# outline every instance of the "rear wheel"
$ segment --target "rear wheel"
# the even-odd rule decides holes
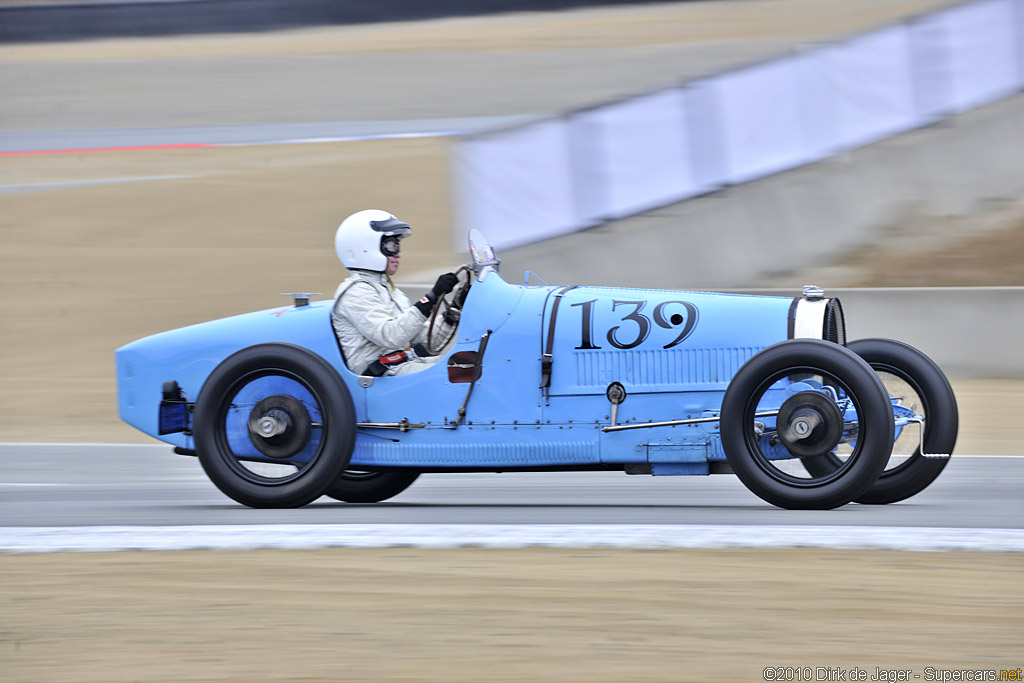
[[[733,377],[723,399],[721,415],[721,438],[728,462],[741,481],[756,495],[779,507],[794,509],[828,509],[842,506],[863,494],[883,470],[893,444],[893,420],[884,386],[866,362],[840,345],[817,340],[800,339],[778,343],[753,356]],[[800,465],[800,460],[819,458],[835,449],[840,443],[849,444],[850,453],[838,468],[812,475]]]
[[[924,418],[924,447],[927,454],[951,454],[958,434],[958,407],[950,384],[938,366],[922,352],[902,342],[886,339],[865,339],[851,342],[848,347],[867,362],[879,376],[891,397],[899,399],[895,412],[916,413]],[[936,479],[948,462],[949,457],[927,457],[921,453],[921,424],[908,424],[900,429],[896,436],[892,454],[878,479],[856,502],[868,504],[886,504],[903,500],[919,493]],[[821,458],[807,459],[802,462],[809,473],[818,477],[842,466],[843,454],[831,453]]]
[[[334,368],[318,356],[298,346],[286,344],[264,344],[243,349],[224,360],[209,376],[196,403],[194,427],[196,449],[201,465],[213,483],[230,498],[250,507],[301,507],[322,496],[342,472],[352,456],[355,436],[355,416],[351,397]]]
[[[383,501],[393,497],[404,491],[418,478],[420,473],[416,471],[369,472],[354,470],[345,470],[326,492],[328,496],[340,501],[354,503],[374,503]]]

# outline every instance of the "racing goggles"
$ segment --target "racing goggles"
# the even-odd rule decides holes
[[[380,249],[383,254],[390,257],[398,255],[401,250],[400,242],[402,236],[394,235],[392,236],[386,236],[381,239]]]

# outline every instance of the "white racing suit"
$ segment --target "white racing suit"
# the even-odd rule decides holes
[[[336,291],[332,317],[333,326],[344,353],[347,366],[356,374],[366,374],[366,368],[380,356],[426,342],[428,319],[417,307],[412,305],[406,295],[397,289],[386,274],[369,271],[354,270],[348,278],[340,284]],[[386,374],[391,375],[406,374],[425,369],[441,358],[436,356],[426,358],[418,357],[390,368]]]

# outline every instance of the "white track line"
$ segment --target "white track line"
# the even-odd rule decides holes
[[[0,552],[35,553],[77,551],[100,552],[131,550],[160,550],[216,549],[221,550],[414,547],[423,548],[458,548],[462,547],[515,548],[529,547],[665,549],[672,548],[784,548],[877,549],[919,551],[1024,552],[1024,529],[808,526],[623,525],[591,524],[551,525],[356,524],[350,525],[296,525],[259,525],[58,527],[0,527]]]
[[[257,140],[240,142],[222,143],[216,146],[223,147],[258,146],[306,144],[314,144],[359,141],[394,139],[409,139],[439,137],[447,137],[465,135],[466,131],[453,131],[438,131],[403,133],[389,133],[303,138]]]
[[[191,176],[175,175],[163,175],[159,176],[146,176],[124,177],[78,181],[50,182],[28,183],[0,185],[0,195],[6,195],[42,191],[70,189],[108,185],[183,179],[189,178]]]

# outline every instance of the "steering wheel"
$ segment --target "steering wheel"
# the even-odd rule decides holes
[[[467,265],[462,265],[454,272],[459,280],[452,292],[438,298],[434,305],[427,332],[425,347],[431,355],[439,355],[454,337],[457,330],[457,322],[473,279],[473,269]],[[453,318],[456,322],[445,329],[444,322],[446,318]]]

